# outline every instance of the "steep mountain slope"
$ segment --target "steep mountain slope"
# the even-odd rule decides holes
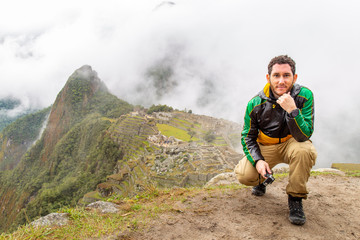
[[[106,130],[114,119],[132,110],[132,106],[110,94],[90,66],[83,66],[72,74],[64,87],[58,95],[51,109],[47,126],[40,140],[24,154],[20,162],[13,171],[0,171],[0,230],[6,230],[23,223],[28,219],[32,219],[36,216],[48,213],[64,205],[74,204],[85,193],[92,189],[108,175],[111,174],[117,161],[121,157],[121,153],[106,133]]]
[[[149,116],[142,107],[132,113],[133,107],[129,104],[110,94],[95,72],[88,66],[83,66],[72,74],[64,87],[59,93],[51,108],[46,127],[40,139],[28,151],[24,150],[19,156],[21,160],[12,171],[0,171],[0,230],[5,231],[13,229],[20,224],[30,221],[40,215],[45,215],[64,206],[83,204],[106,198],[114,194],[118,197],[126,197],[135,195],[142,191],[156,187],[189,186],[197,186],[202,185],[215,175],[232,170],[241,155],[237,151],[240,141],[240,128],[239,124],[224,120],[177,111],[169,112],[154,112]],[[10,148],[3,148],[5,153]],[[18,128],[15,123],[14,128]]]

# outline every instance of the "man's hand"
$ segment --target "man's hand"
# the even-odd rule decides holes
[[[297,108],[295,102],[293,98],[291,96],[289,91],[288,93],[284,93],[283,95],[278,98],[276,102],[287,112],[290,113]]]
[[[267,173],[271,173],[271,170],[268,164],[268,163],[263,160],[259,160],[256,164],[256,169],[260,175],[264,178],[266,178],[265,175]]]

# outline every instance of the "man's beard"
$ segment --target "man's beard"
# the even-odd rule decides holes
[[[287,93],[289,93],[294,85],[294,81],[293,79],[291,86],[289,86],[284,93],[280,95],[277,94],[275,90],[277,88],[271,84],[271,81],[270,84],[270,88],[274,96],[277,98],[281,97],[283,94]]]

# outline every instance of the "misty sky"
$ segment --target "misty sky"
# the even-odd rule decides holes
[[[0,9],[0,77],[1,85],[0,98],[14,96],[21,99],[25,107],[46,107],[53,103],[58,93],[75,70],[86,64],[91,65],[113,94],[133,104],[167,104],[179,109],[192,109],[193,113],[210,115],[242,123],[246,104],[266,83],[267,64],[272,57],[282,54],[290,55],[297,62],[298,83],[307,86],[314,92],[316,112],[315,131],[312,139],[319,152],[317,167],[329,167],[331,162],[358,162],[360,137],[358,92],[360,85],[358,74],[360,67],[360,32],[358,28],[360,21],[360,8],[358,1],[260,0],[182,0],[166,1],[144,0],[71,1],[21,0],[4,0]],[[169,88],[159,95],[147,73],[158,65],[171,67],[172,71]]]

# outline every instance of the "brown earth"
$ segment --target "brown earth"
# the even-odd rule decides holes
[[[183,201],[176,202],[173,207],[173,211],[164,213],[140,230],[135,232],[118,234],[114,239],[199,239],[203,240],[222,239],[341,239],[360,239],[360,178],[331,175],[310,176],[308,186],[310,193],[308,199],[303,202],[305,213],[308,221],[302,226],[292,225],[288,220],[288,212],[287,197],[285,190],[288,178],[278,179],[267,188],[267,193],[261,197],[252,196],[250,188],[236,189],[221,189],[217,191],[204,191]]]

